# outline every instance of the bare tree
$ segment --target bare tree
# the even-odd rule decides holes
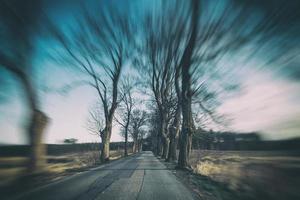
[[[130,134],[133,140],[133,152],[136,153],[136,152],[142,150],[138,148],[141,147],[141,143],[144,136],[145,136],[145,132],[142,128],[146,125],[147,120],[147,116],[146,112],[138,109],[136,109],[132,111],[130,126],[129,131],[130,129]]]
[[[19,81],[23,89],[27,103],[27,107],[29,111],[29,123],[26,130],[29,140],[30,148],[30,157],[27,169],[29,173],[34,173],[42,171],[45,164],[45,154],[46,152],[45,147],[42,142],[43,133],[48,123],[49,119],[40,109],[37,92],[37,89],[34,83],[33,76],[33,62],[32,62],[34,47],[34,41],[36,38],[39,26],[37,25],[41,15],[40,11],[41,9],[41,5],[39,1],[32,0],[25,2],[1,0],[0,3],[0,19],[1,17],[0,26],[1,26],[0,41],[1,45],[0,50],[0,67],[8,71]]]
[[[90,134],[95,135],[101,137],[102,133],[104,129],[105,125],[103,117],[103,112],[101,112],[101,107],[98,105],[96,105],[90,109],[89,114],[89,118],[88,116],[86,127]]]
[[[258,20],[248,21],[252,16],[248,9],[247,4],[240,6],[234,1],[229,1],[218,11],[209,9],[210,2],[191,0],[186,13],[187,19],[185,28],[190,34],[184,36],[183,40],[187,41],[183,48],[183,53],[180,59],[181,74],[182,112],[183,119],[182,126],[182,131],[180,141],[180,150],[178,162],[179,167],[184,168],[188,166],[188,159],[191,146],[192,135],[195,128],[192,109],[192,104],[197,104],[198,108],[205,114],[209,115],[213,121],[218,121],[213,110],[214,107],[211,99],[216,99],[219,92],[215,91],[216,87],[220,90],[226,90],[228,84],[222,77],[217,80],[213,77],[221,74],[224,76],[224,70],[222,58],[229,57],[236,51],[241,49],[251,42],[261,41],[270,36],[269,33],[274,31],[274,24],[269,17],[257,19]],[[227,71],[234,70],[231,68],[226,68]],[[216,17],[209,18],[214,15]],[[212,85],[215,85],[214,90]]]
[[[134,107],[134,100],[132,96],[133,90],[133,84],[129,78],[128,76],[127,79],[124,80],[121,87],[122,101],[120,105],[119,112],[118,114],[119,118],[116,115],[115,119],[119,125],[120,124],[122,126],[124,133],[125,142],[124,147],[124,156],[128,156],[128,134],[129,130],[130,120],[132,116],[132,111]]]
[[[169,130],[170,123],[173,116],[175,93],[174,86],[175,70],[178,66],[178,60],[180,57],[180,41],[178,38],[183,34],[182,29],[183,23],[176,21],[175,26],[169,22],[176,14],[176,9],[179,4],[177,2],[175,8],[171,9],[165,6],[161,8],[163,11],[158,12],[156,16],[148,15],[145,21],[145,44],[142,48],[141,54],[145,56],[140,56],[140,62],[137,64],[141,66],[144,72],[146,70],[149,77],[148,82],[155,100],[159,112],[160,122],[159,135],[161,142],[157,139],[157,147],[156,152],[163,158],[167,158],[169,149],[170,137]],[[172,134],[172,150],[175,143],[173,141],[173,131]],[[160,151],[160,144],[162,144],[162,154]],[[173,154],[173,150],[171,154]]]
[[[127,14],[117,9],[112,10],[112,7],[108,4],[102,4],[97,8],[101,9],[93,12],[87,8],[83,9],[83,14],[78,20],[76,26],[69,30],[68,35],[58,29],[57,26],[51,26],[51,31],[56,39],[61,45],[65,51],[64,57],[66,61],[76,68],[81,72],[87,76],[89,85],[93,87],[97,92],[102,105],[105,119],[105,125],[104,129],[101,133],[102,144],[101,157],[102,162],[109,160],[109,145],[112,132],[112,125],[115,112],[120,101],[119,97],[119,82],[122,70],[128,54],[128,50],[130,49],[129,40],[131,34]]]
[[[183,114],[182,131],[180,141],[180,149],[178,161],[178,166],[182,168],[188,167],[188,147],[189,139],[193,133],[192,126],[193,128],[192,109],[192,99],[191,82],[191,78],[190,71],[192,59],[193,52],[195,48],[197,35],[198,29],[197,31],[198,26],[199,14],[199,0],[194,0],[192,5],[191,28],[191,34],[186,47],[183,54],[180,65],[182,70],[181,72],[182,76],[182,103],[182,116]]]

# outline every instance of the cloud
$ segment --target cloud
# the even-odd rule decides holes
[[[297,124],[296,119],[300,119],[300,108],[299,104],[300,96],[300,84],[286,80],[281,79],[277,79],[272,74],[265,71],[258,71],[253,73],[244,80],[242,84],[242,91],[234,97],[224,102],[224,104],[219,108],[219,112],[230,116],[234,119],[230,127],[237,131],[260,131],[265,133],[265,137],[270,138],[278,138],[282,134],[282,138],[300,136],[297,130],[300,130]],[[294,131],[283,135],[284,130],[292,130]],[[282,124],[285,123],[284,128],[278,129],[279,124]],[[288,123],[292,121],[294,123]]]

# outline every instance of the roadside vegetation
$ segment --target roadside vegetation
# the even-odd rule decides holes
[[[202,150],[196,150],[191,152],[191,164],[194,173],[200,175],[193,178],[194,183],[199,190],[199,195],[203,194],[202,190],[215,197],[211,199],[233,199],[236,195],[236,199],[268,199],[272,200],[291,199],[298,199],[300,196],[298,192],[296,192],[299,184],[300,164],[299,151],[289,152],[291,151],[224,151]],[[218,185],[223,187],[223,189],[218,189]]]

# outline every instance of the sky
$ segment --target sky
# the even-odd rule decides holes
[[[300,136],[299,130],[300,118],[300,107],[299,103],[300,97],[300,83],[278,78],[270,72],[269,73],[260,71],[253,74],[248,74],[242,83],[242,91],[232,98],[226,101],[218,108],[218,112],[227,115],[233,119],[229,127],[235,131],[242,132],[259,131],[264,139],[280,139],[291,138]]]
[[[218,109],[218,113],[229,115],[232,120],[228,128],[230,130],[241,132],[257,131],[261,132],[264,139],[284,139],[288,138],[299,137],[300,123],[300,108],[299,104],[300,96],[300,85],[299,83],[279,78],[275,79],[271,72],[255,71],[250,76],[246,76],[243,82],[241,91],[225,101]],[[43,106],[45,111],[51,120],[44,139],[46,143],[62,143],[63,139],[68,138],[74,138],[79,139],[79,142],[93,142],[100,141],[100,138],[89,133],[86,128],[86,123],[88,115],[88,111],[96,100],[94,90],[86,86],[82,86],[70,91],[70,93],[63,95],[55,93],[48,93],[43,96]],[[22,106],[22,102],[15,98],[11,97],[9,102],[0,106],[1,115],[0,122],[0,128],[1,132],[0,143],[8,143],[19,144],[26,143],[26,138],[23,131],[25,123],[22,119],[27,119],[24,116],[26,112]],[[112,136],[112,141],[123,141],[123,138],[119,135],[119,126],[115,123]],[[68,74],[65,70],[57,70],[52,76],[62,78]],[[13,95],[22,95],[19,91]]]
[[[226,60],[226,64],[238,69],[240,64],[244,64],[246,70],[235,70],[231,76],[234,77],[239,77],[240,90],[236,92],[229,98],[225,98],[217,110],[218,113],[228,116],[232,121],[226,129],[237,132],[247,132],[256,131],[262,134],[263,138],[268,140],[293,138],[300,136],[300,96],[299,67],[299,55],[291,67],[281,72],[290,72],[289,76],[284,75],[277,70],[280,65],[276,66],[269,66],[263,69],[258,67],[259,61],[244,63],[239,63],[237,60],[231,59]],[[94,90],[87,86],[76,87],[66,94],[61,94],[54,92],[45,93],[41,90],[45,86],[52,88],[58,88],[70,83],[78,78],[78,74],[65,68],[56,63],[50,62],[40,59],[37,63],[42,72],[36,79],[39,88],[41,107],[50,119],[50,123],[46,131],[44,139],[45,143],[62,143],[65,138],[75,138],[82,142],[99,142],[100,138],[89,133],[86,128],[89,109],[94,105],[97,100],[97,95]],[[0,144],[22,144],[27,143],[27,138],[24,132],[24,127],[26,124],[26,114],[25,103],[22,99],[23,95],[16,80],[11,79],[8,81],[11,93],[5,103],[0,104]],[[111,141],[124,141],[119,132],[120,128],[115,122]],[[69,22],[65,17],[64,8],[54,7],[56,17],[63,18],[62,23]],[[268,56],[268,52],[261,52],[261,60],[264,56]],[[295,48],[295,53],[299,52],[299,49]],[[276,48],[279,44],[273,43]],[[286,54],[291,49],[287,49]]]

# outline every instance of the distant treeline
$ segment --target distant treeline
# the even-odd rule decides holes
[[[60,155],[68,153],[73,153],[91,151],[96,151],[101,149],[102,144],[100,143],[80,143],[76,144],[46,144],[47,148],[47,155]],[[30,149],[29,145],[3,145],[5,146],[0,146],[0,156],[28,156],[29,154],[29,149]],[[120,149],[120,150],[124,149],[124,142],[113,142],[111,143],[110,144],[110,149],[112,150],[116,150]],[[129,142],[128,145],[129,148],[132,148],[132,142]]]
[[[243,133],[221,132],[214,132],[200,131],[193,135],[192,149],[217,150],[300,150],[300,138],[284,140],[265,141],[261,139],[258,133]],[[97,151],[101,149],[102,143],[79,143],[77,144],[46,144],[47,148],[47,155],[60,155],[70,153],[82,152],[91,151]],[[29,156],[29,145],[4,145],[0,147],[0,156]],[[113,150],[124,149],[124,142],[111,142],[110,145],[110,149]],[[144,144],[145,148],[152,141],[148,138],[144,140]],[[129,149],[132,148],[133,144],[134,143],[130,142],[128,144]],[[147,149],[143,148],[143,150],[151,150],[151,148]]]
[[[300,150],[300,138],[283,140],[266,141],[261,139],[258,133],[243,133],[221,132],[217,132],[197,131],[193,136],[193,149],[219,150]]]

